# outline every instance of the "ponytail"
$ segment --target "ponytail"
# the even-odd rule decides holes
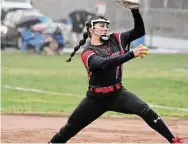
[[[75,54],[80,48],[80,47],[86,43],[86,40],[89,36],[88,32],[84,32],[83,34],[83,38],[84,39],[80,40],[79,45],[75,46],[74,49],[74,50],[71,54],[69,59],[67,60],[66,61],[66,62],[70,62],[72,58]]]

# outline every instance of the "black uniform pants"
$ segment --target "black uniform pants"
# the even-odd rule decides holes
[[[73,125],[78,125],[82,124],[82,126],[85,126],[94,120],[99,117],[104,113],[108,111],[112,111],[117,112],[128,114],[135,114],[140,116],[143,115],[143,111],[144,113],[147,112],[144,108],[148,108],[148,105],[144,102],[138,97],[134,94],[122,88],[122,89],[116,92],[110,93],[112,94],[103,95],[97,94],[96,96],[92,95],[87,95],[81,102],[75,110],[71,115],[68,120],[68,123],[75,124]]]
[[[81,102],[71,115],[68,120],[67,124],[63,127],[61,129],[58,134],[51,139],[51,143],[55,143],[62,142],[64,143],[79,132],[82,129],[99,117],[103,114],[108,111],[112,111],[117,112],[128,114],[135,114],[141,116],[142,116],[149,111],[149,106],[134,94],[128,91],[123,88],[121,88],[121,89],[115,92],[113,92],[109,94],[98,94],[94,95],[88,93],[87,95]]]

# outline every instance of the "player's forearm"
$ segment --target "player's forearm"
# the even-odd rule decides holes
[[[135,58],[134,53],[131,51],[127,53],[122,55],[111,58],[104,58],[97,56],[93,57],[93,60],[92,58],[90,65],[91,63],[91,68],[92,70],[97,69],[103,70],[115,67],[124,63],[134,58]]]
[[[140,37],[144,35],[145,35],[145,29],[143,20],[141,15],[139,11],[139,9],[133,9],[131,10],[134,20],[134,29],[132,30],[134,34],[136,37]]]

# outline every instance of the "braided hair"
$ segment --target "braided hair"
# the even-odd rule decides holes
[[[92,20],[101,19],[108,20],[102,16],[95,16],[91,18],[90,18],[88,22],[86,22],[86,27],[87,31],[83,33],[83,39],[79,41],[79,44],[78,45],[74,47],[74,50],[71,54],[68,60],[65,61],[67,62],[71,62],[72,58],[75,54],[80,48],[82,46],[86,43],[87,38],[90,37],[91,39],[91,35],[89,31],[89,28],[93,27],[92,26],[91,22]]]

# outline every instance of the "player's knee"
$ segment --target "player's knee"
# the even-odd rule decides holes
[[[140,117],[144,117],[150,110],[150,108],[146,103],[140,110],[139,115]]]

